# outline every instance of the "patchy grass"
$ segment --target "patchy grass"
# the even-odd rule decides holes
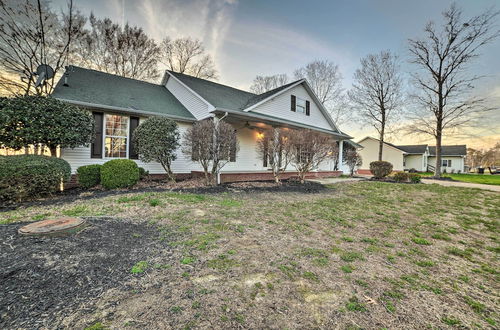
[[[134,274],[140,274],[145,272],[149,267],[149,263],[146,261],[138,261],[131,269],[131,273]]]
[[[60,317],[72,317],[72,328],[84,328],[102,319],[109,328],[122,328],[124,324],[149,328],[271,328],[278,324],[283,328],[356,328],[442,328],[450,326],[469,328],[491,328],[499,324],[498,295],[500,239],[499,235],[500,201],[498,193],[434,185],[399,185],[377,182],[358,182],[331,185],[330,189],[316,193],[226,193],[206,195],[166,192],[130,193],[49,206],[29,206],[0,213],[0,224],[37,220],[64,215],[79,216],[106,215],[146,223],[159,232],[157,239],[166,244],[165,253],[176,257],[167,261],[158,254],[131,266],[130,282],[124,283],[122,292],[104,292],[96,299],[98,310],[88,315],[81,311],[70,311]]]

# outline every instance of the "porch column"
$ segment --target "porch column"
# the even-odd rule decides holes
[[[338,159],[338,170],[342,171],[343,157],[343,140],[340,140],[339,143],[338,154],[339,152]]]

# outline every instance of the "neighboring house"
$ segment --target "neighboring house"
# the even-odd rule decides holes
[[[370,163],[374,161],[378,160],[379,146],[379,140],[371,137],[366,137],[357,143],[363,147],[359,152],[362,158],[363,163],[360,169],[358,169],[358,173],[363,174],[368,174],[369,172]],[[389,143],[384,142],[383,151],[382,156],[383,154],[382,160],[390,162],[393,166],[393,170],[398,171],[403,171],[404,168],[403,163],[404,157],[403,159],[404,152],[400,149],[393,145]]]
[[[74,173],[78,167],[90,164],[101,164],[110,159],[121,158],[133,159],[152,174],[165,174],[163,169],[159,163],[143,163],[139,161],[131,143],[131,133],[145,119],[150,116],[163,116],[175,120],[178,124],[181,134],[196,121],[215,116],[219,117],[233,125],[237,133],[240,149],[235,158],[224,167],[221,173],[221,182],[255,179],[267,179],[271,177],[271,173],[257,150],[257,139],[264,130],[273,126],[311,129],[328,135],[338,142],[341,150],[344,141],[352,138],[338,130],[328,113],[311,89],[306,80],[302,79],[285,85],[265,93],[258,95],[206,80],[170,71],[166,71],[161,84],[155,84],[74,66],[69,66],[53,92],[52,96],[63,101],[83,107],[92,111],[96,121],[97,135],[91,146],[62,150],[61,157],[69,162]],[[188,175],[201,171],[201,166],[184,155],[179,148],[177,158],[172,165],[173,172],[179,175]],[[331,175],[339,175],[332,162],[325,162],[315,171],[314,176]],[[293,175],[293,167],[289,167],[289,175]]]
[[[413,169],[420,172],[430,171],[434,171],[436,161],[435,152],[436,147],[425,145],[395,145],[390,143],[384,142],[383,155],[383,160],[391,162],[395,171],[411,170]],[[442,147],[442,155],[441,170],[448,172],[465,172],[465,167],[466,145],[447,145]],[[359,152],[363,158],[363,165],[360,173],[365,173],[369,172],[369,166],[370,162],[378,160],[379,140],[371,137],[366,137],[358,142],[364,148]]]
[[[446,145],[442,146],[441,159],[441,171],[444,172],[445,171],[449,173],[453,171],[454,172],[465,172],[465,158],[467,153],[467,149],[466,145]],[[429,146],[429,154],[428,161],[429,167],[434,168],[436,161],[436,146]]]

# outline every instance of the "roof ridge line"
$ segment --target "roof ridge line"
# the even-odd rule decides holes
[[[182,75],[191,78],[200,80],[211,83],[217,85],[227,88],[230,88],[236,90],[240,92],[245,92],[243,93],[252,94],[253,96],[257,96],[260,94],[257,94],[247,91],[234,87],[220,83],[216,82],[210,80],[197,77],[183,73],[177,72],[170,70],[165,70],[175,75]]]
[[[154,83],[139,79],[128,77],[123,76],[116,74],[110,73],[103,71],[98,70],[75,65],[68,65],[68,67],[72,67],[84,70],[91,71],[112,76],[119,78],[130,80],[138,82],[152,85],[157,86],[164,86],[161,84]]]

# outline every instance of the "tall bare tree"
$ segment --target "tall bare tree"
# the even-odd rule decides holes
[[[382,160],[384,139],[386,135],[388,126],[391,122],[398,118],[402,104],[402,86],[397,57],[388,51],[383,51],[378,54],[370,54],[361,60],[361,68],[357,69],[354,75],[354,82],[352,88],[348,93],[350,99],[356,110],[356,115],[361,118],[363,122],[374,127],[378,133],[379,141],[378,160]]]
[[[309,129],[299,129],[290,134],[290,146],[292,154],[292,165],[296,168],[301,183],[305,183],[305,178],[308,172],[318,168],[321,163],[334,157],[336,144],[329,136]]]
[[[444,21],[441,27],[437,27],[432,21],[425,26],[425,39],[409,39],[409,49],[411,56],[411,63],[415,64],[417,71],[412,74],[413,82],[418,92],[413,96],[420,106],[410,118],[412,122],[408,130],[413,133],[431,135],[436,139],[436,163],[434,176],[441,177],[441,149],[443,134],[451,134],[473,122],[476,117],[493,108],[487,106],[484,98],[472,96],[473,84],[481,77],[467,73],[467,68],[479,55],[479,50],[499,36],[500,32],[495,26],[499,12],[490,9],[479,15],[468,19],[463,19],[461,10],[454,4],[442,14]]]
[[[292,131],[286,128],[274,127],[272,129],[266,130],[258,140],[257,149],[259,154],[267,163],[267,164],[272,170],[275,182],[279,184],[281,173],[285,171],[292,159],[291,137]]]
[[[206,53],[206,51],[201,41],[190,37],[173,40],[167,37],[161,42],[161,49],[163,61],[167,66],[167,69],[177,72],[186,74],[205,79],[217,79],[217,71],[210,55]]]
[[[141,28],[126,24],[123,28],[118,24],[108,18],[98,19],[91,13],[89,18],[90,26],[90,31],[82,38],[78,44],[78,50],[79,54],[77,62],[94,69],[122,76],[136,79],[153,81],[159,77],[158,65],[160,54],[160,48],[153,39],[149,37]]]
[[[258,75],[254,80],[250,88],[250,91],[256,94],[261,94],[271,90],[279,87],[288,83],[288,76],[285,74],[277,74],[270,76],[262,76]]]
[[[336,125],[340,125],[344,123],[348,114],[345,110],[345,104],[344,91],[342,85],[342,76],[337,65],[330,61],[324,60],[316,60],[309,63],[304,67],[295,70],[294,75],[295,79],[300,79],[305,78],[311,86],[314,92],[318,97],[320,101],[330,113]]]
[[[73,7],[73,1],[69,0],[67,11],[58,14],[51,10],[47,0],[0,0],[0,85],[7,93],[21,95],[36,94],[43,95],[50,94],[54,86],[55,80],[62,71],[74,53],[72,46],[75,40],[79,39],[83,34],[86,19],[77,11]],[[40,64],[49,64],[54,70],[55,76],[47,80],[42,86],[35,87],[37,76],[33,74]]]
[[[217,178],[221,170],[228,162],[236,160],[236,155],[239,148],[235,129],[228,123],[215,118],[209,118],[195,123],[184,132],[183,137],[183,143],[182,152],[193,160],[200,163],[204,171],[205,177],[207,184],[217,184]]]

